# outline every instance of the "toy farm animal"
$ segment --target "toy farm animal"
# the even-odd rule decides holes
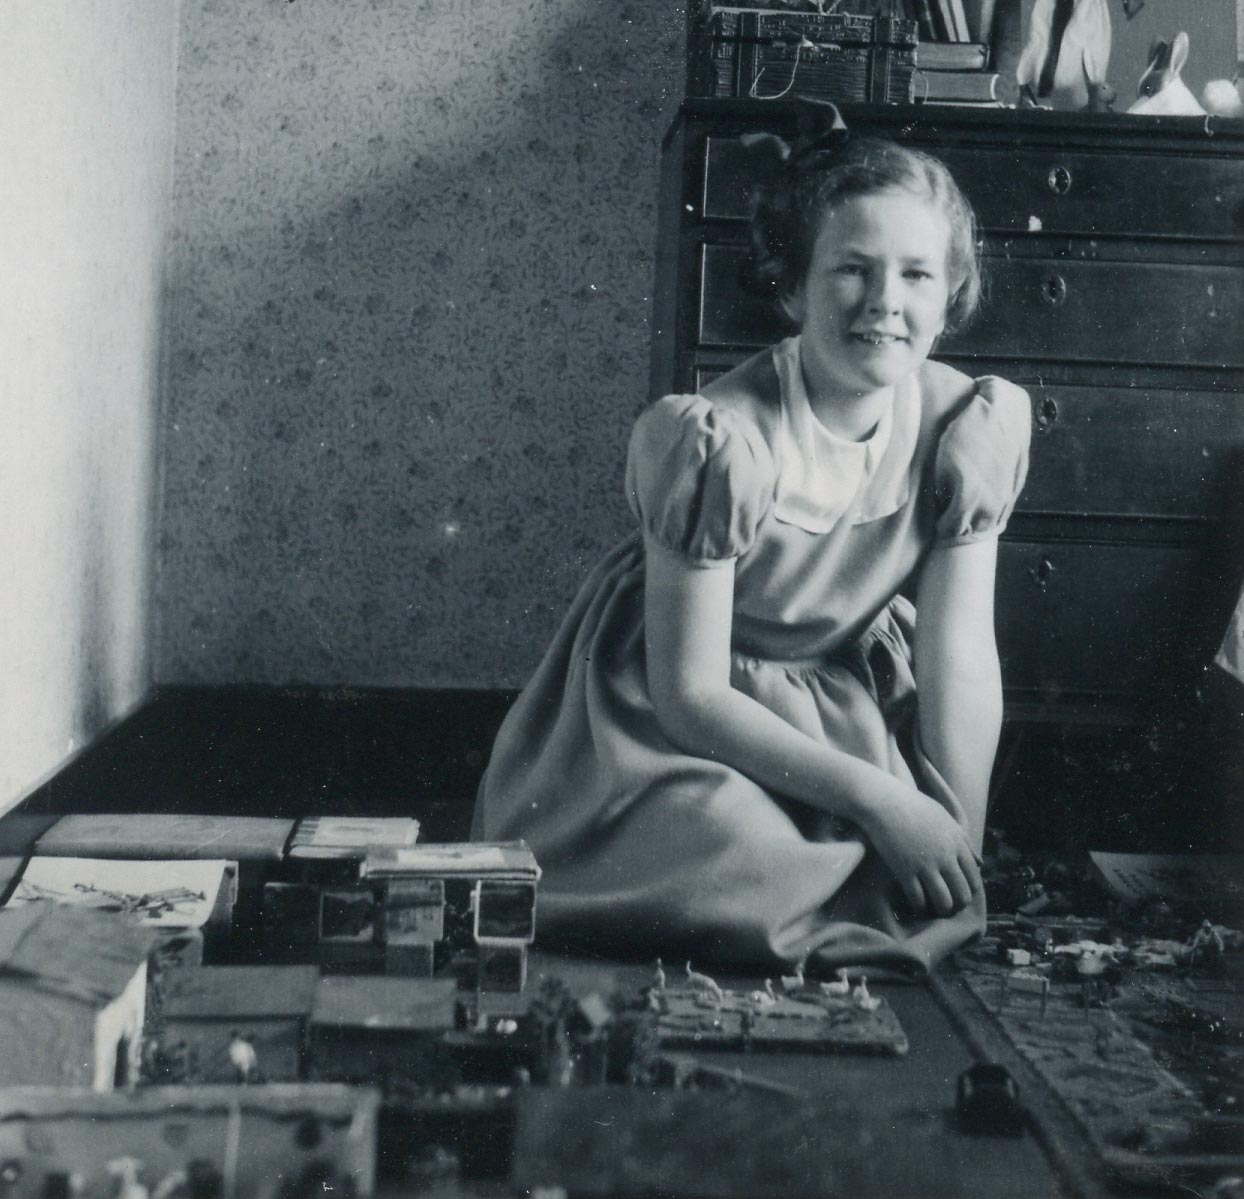
[[[691,989],[711,999],[720,1006],[724,1001],[724,993],[717,982],[707,975],[694,971],[691,966],[691,962],[687,961],[685,968],[685,983]]]
[[[1152,46],[1149,64],[1138,84],[1138,99],[1126,110],[1130,113],[1156,115],[1202,115],[1206,111],[1181,79],[1181,71],[1188,57],[1189,41],[1187,33],[1180,30],[1171,42],[1157,41]]]
[[[1112,25],[1106,0],[1074,0],[1069,4],[1055,0],[1035,0],[1025,34],[1025,42],[1016,69],[1016,80],[1022,96],[1032,105],[1063,110],[1080,110],[1091,106],[1098,110],[1106,108],[1109,89],[1105,81],[1111,52]]]

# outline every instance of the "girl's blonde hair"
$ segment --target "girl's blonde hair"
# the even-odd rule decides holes
[[[792,296],[807,276],[815,243],[826,215],[848,199],[890,191],[904,191],[925,200],[946,219],[949,232],[947,263],[950,291],[946,317],[946,333],[963,328],[976,310],[981,296],[981,276],[975,215],[946,166],[931,155],[883,139],[847,137],[843,130],[841,136],[790,149],[773,137],[758,145],[765,182],[753,193],[751,209],[752,283],[776,299]]]

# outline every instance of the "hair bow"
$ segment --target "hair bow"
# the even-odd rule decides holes
[[[757,173],[763,177],[772,171],[783,168],[796,169],[811,165],[818,154],[835,152],[849,137],[849,131],[836,105],[829,101],[798,97],[797,102],[797,137],[793,146],[774,134],[746,134],[741,140],[753,161]]]
[[[821,153],[831,153],[839,149],[849,138],[849,130],[836,105],[829,101],[800,96],[797,101],[797,120],[798,138],[790,156],[790,165],[794,166]]]

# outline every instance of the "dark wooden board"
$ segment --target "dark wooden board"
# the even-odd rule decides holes
[[[772,1050],[797,1050],[810,1053],[904,1054],[909,1043],[891,1007],[883,998],[873,997],[877,1007],[870,1011],[860,1007],[851,998],[822,995],[814,983],[797,996],[779,996],[776,1000],[757,998],[765,993],[726,989],[719,1004],[689,990],[666,989],[659,997],[658,1033],[662,1044],[679,1047]]]
[[[842,1196],[903,1196],[942,1199],[973,1194],[971,1165],[949,1152],[935,1125],[914,1126],[901,1142],[874,1129],[858,1104],[845,1095],[803,1103],[763,1093],[727,1094],[598,1087],[594,1088],[528,1088],[517,1093],[517,1124],[512,1180],[518,1188],[562,1187],[575,1196],[712,1196],[716,1199],[749,1199]]]

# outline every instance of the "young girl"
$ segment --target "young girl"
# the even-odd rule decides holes
[[[996,544],[1025,476],[1030,425],[1026,393],[998,378],[973,379],[927,359],[940,335],[970,317],[980,291],[973,214],[942,164],[897,144],[849,137],[833,106],[822,106],[825,120],[789,149],[775,138],[758,139],[772,166],[752,218],[756,265],[799,332],[691,395],[669,395],[644,411],[633,430],[627,467],[627,493],[641,531],[611,553],[586,581],[552,646],[502,728],[476,803],[475,838],[526,838],[544,869],[539,918],[544,939],[593,949],[769,967],[808,958],[811,970],[855,963],[921,971],[983,928],[984,906],[978,864],[989,779],[1001,721],[1001,685],[992,623]]]

